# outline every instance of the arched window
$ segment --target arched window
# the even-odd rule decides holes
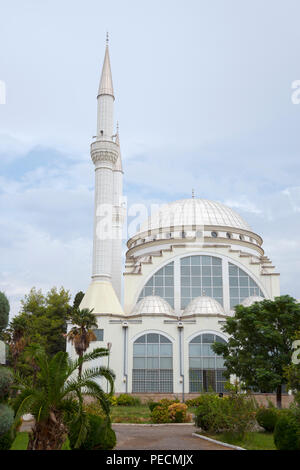
[[[223,306],[223,291],[222,268],[222,261],[220,258],[209,256],[194,255],[194,256],[185,257],[181,259],[181,308],[184,309],[191,300],[204,294],[215,299]]]
[[[263,293],[255,281],[245,272],[234,264],[229,263],[229,275],[230,297],[230,307],[232,308],[236,305],[241,304],[244,299],[251,296],[257,296],[264,297]]]
[[[138,300],[150,295],[156,295],[161,297],[164,299],[174,308],[174,263],[172,262],[157,271],[147,282],[142,290]]]
[[[222,357],[215,354],[210,345],[215,342],[220,342],[225,343],[225,340],[219,336],[214,334],[204,334],[199,335],[191,340],[189,344],[189,389],[190,393],[195,392],[206,392],[211,389],[216,392],[223,392],[226,379],[223,374],[224,370],[224,361]]]
[[[148,392],[169,393],[173,393],[173,353],[171,341],[162,334],[152,333],[148,333],[138,338],[133,345],[133,360],[132,383],[132,392]]]

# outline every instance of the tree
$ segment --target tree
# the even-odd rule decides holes
[[[292,362],[285,369],[285,375],[287,379],[289,389],[292,390],[295,396],[296,400],[300,405],[300,330],[295,334],[294,339],[296,344],[294,348],[293,353]]]
[[[252,388],[257,391],[272,392],[276,389],[277,405],[281,409],[281,391],[282,385],[288,383],[284,371],[291,362],[292,350],[292,344],[295,333],[300,327],[300,305],[291,297],[286,295],[278,297],[273,300],[264,300],[247,307],[241,305],[235,306],[235,317],[228,318],[222,330],[230,336],[227,344],[216,343],[212,346],[215,353],[223,356],[225,360],[225,366],[227,370],[225,374],[229,379],[230,374],[235,374],[241,381],[245,389]]]
[[[4,293],[0,291],[0,333],[7,327],[9,318],[10,307],[9,302],[5,294],[6,293]]]
[[[106,367],[96,367],[85,370],[81,378],[74,378],[74,372],[85,363],[108,354],[108,350],[99,348],[75,361],[70,360],[66,352],[59,352],[50,359],[44,350],[37,351],[34,359],[38,367],[38,371],[35,384],[28,378],[17,376],[19,393],[13,403],[15,414],[15,423],[17,423],[21,416],[30,412],[36,420],[29,439],[28,450],[60,450],[66,438],[69,428],[73,422],[80,423],[77,440],[75,447],[79,447],[86,435],[88,427],[87,416],[83,409],[83,399],[85,395],[98,399],[109,423],[109,415],[110,407],[108,397],[94,379],[104,377],[110,385],[110,393],[113,393],[114,373]]]
[[[75,346],[75,350],[79,357],[82,357],[85,352],[88,348],[92,340],[96,340],[96,336],[92,330],[92,328],[97,328],[97,322],[92,310],[86,309],[75,309],[70,313],[69,318],[73,325],[74,325],[68,333],[66,338]],[[79,368],[79,378],[82,373],[82,364]]]
[[[4,337],[7,342],[9,346],[11,362],[13,367],[14,371],[16,371],[20,357],[29,341],[28,325],[26,319],[25,315],[20,315],[14,318],[10,323],[9,327],[5,332]]]

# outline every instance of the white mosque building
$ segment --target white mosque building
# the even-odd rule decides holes
[[[222,326],[237,304],[249,305],[264,298],[272,299],[279,294],[279,275],[262,248],[263,240],[238,213],[218,202],[193,197],[165,204],[142,224],[136,234],[128,240],[124,274],[122,262],[122,228],[124,217],[122,186],[123,173],[118,132],[115,128],[113,115],[114,95],[108,45],[107,43],[97,100],[98,104],[97,134],[91,145],[91,157],[95,167],[95,212],[92,279],[80,307],[92,309],[98,321],[97,338],[91,347],[110,347],[110,357],[101,363],[112,368],[116,375],[115,389],[117,393],[177,395],[183,397],[213,388],[218,392],[224,391],[223,358],[214,354],[210,346],[215,341],[227,341],[226,335],[222,331]],[[103,224],[104,219],[109,220],[110,232]],[[69,354],[74,355],[73,347],[68,343]],[[121,287],[123,282],[124,302],[121,301]]]

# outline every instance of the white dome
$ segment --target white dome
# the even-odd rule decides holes
[[[131,313],[133,315],[141,315],[145,314],[158,315],[172,315],[173,311],[170,305],[167,301],[162,298],[158,296],[146,296],[137,303]]]
[[[256,302],[260,302],[264,300],[264,298],[260,296],[251,296],[244,299],[241,304],[246,307],[253,305]]]
[[[160,209],[160,210],[150,216],[147,221],[141,225],[140,232],[143,232],[149,230],[173,226],[186,226],[190,225],[207,226],[223,226],[236,228],[251,231],[251,227],[244,221],[242,217],[230,208],[221,203],[204,199],[192,198],[175,201],[164,205]]]
[[[220,314],[224,315],[225,313],[223,308],[218,301],[210,297],[206,296],[201,296],[192,300],[188,305],[184,311],[183,316],[195,314],[207,315],[208,314]]]

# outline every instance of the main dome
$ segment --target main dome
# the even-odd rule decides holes
[[[179,200],[163,205],[160,209],[149,217],[140,227],[140,232],[173,226],[187,226],[191,225],[198,226],[222,226],[236,228],[249,231],[252,231],[251,227],[245,221],[242,217],[230,208],[221,203],[204,199],[192,198]]]

